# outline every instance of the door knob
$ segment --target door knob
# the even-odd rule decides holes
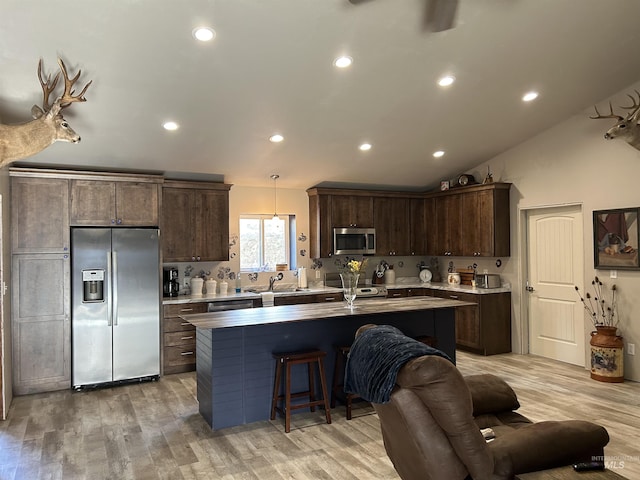
[[[525,286],[526,291],[531,292],[535,291],[533,290],[535,289],[531,286],[530,285],[528,281],[526,283],[526,288]]]

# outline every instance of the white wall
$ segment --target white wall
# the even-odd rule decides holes
[[[296,241],[296,266],[301,267],[309,267],[311,262],[309,258],[309,216],[308,197],[305,190],[298,190],[277,188],[277,214],[295,215],[296,221],[296,237],[303,233],[307,238],[305,242]],[[274,187],[265,188],[233,186],[230,192],[230,238],[239,233],[239,216],[245,214],[274,214]],[[238,270],[239,264],[237,256],[229,262]],[[304,256],[300,254],[301,250],[307,250]]]
[[[478,167],[473,173],[480,179],[484,178],[489,164],[495,180],[514,183],[511,190],[511,224],[512,254],[502,273],[512,284],[514,348],[518,348],[520,335],[527,331],[521,313],[524,303],[519,275],[521,268],[519,210],[534,207],[567,204],[582,204],[584,219],[584,284],[588,286],[596,274],[608,285],[616,284],[619,295],[620,333],[628,343],[640,344],[640,271],[618,270],[616,280],[609,279],[609,270],[596,271],[593,267],[593,236],[592,211],[613,208],[640,207],[640,152],[621,140],[604,140],[603,135],[615,120],[593,120],[588,118],[593,109],[580,112],[567,120]],[[625,355],[625,378],[640,381],[640,357]],[[633,85],[611,98],[613,105],[629,104],[626,93],[640,87]],[[585,339],[593,328],[587,318],[585,324]],[[608,98],[599,104],[606,105]]]
[[[230,261],[220,262],[165,263],[164,266],[176,266],[179,270],[180,279],[183,280],[186,266],[191,265],[194,269],[192,276],[203,270],[210,273],[214,279],[218,280],[218,274],[222,269],[229,268],[231,272],[237,273],[239,269],[239,246],[237,242],[237,237],[239,233],[239,215],[244,214],[274,214],[274,190],[273,186],[261,188],[255,187],[232,186],[229,196],[229,205]],[[305,190],[298,190],[277,188],[277,214],[296,215],[296,238],[303,233],[308,238],[304,241],[296,241],[296,266],[310,268],[311,262],[309,255],[309,216],[308,197]],[[263,284],[268,283],[268,277],[272,274],[266,273],[261,275],[256,283]],[[287,273],[283,281],[288,283],[296,281],[292,273]],[[242,287],[251,283],[243,274],[242,279]],[[229,289],[234,289],[234,284],[230,281]],[[306,250],[305,255],[300,254],[302,250]]]

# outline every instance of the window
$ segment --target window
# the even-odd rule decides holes
[[[295,217],[286,215],[280,215],[275,219],[270,215],[241,215],[239,231],[240,251],[240,271],[275,271],[277,264],[288,264],[290,269],[295,267],[290,263],[291,256],[290,247],[291,243],[290,238],[291,233],[295,228],[293,224]]]

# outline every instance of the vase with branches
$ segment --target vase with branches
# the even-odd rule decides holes
[[[623,355],[624,343],[623,337],[617,335],[618,318],[617,305],[617,289],[615,284],[609,288],[596,276],[591,283],[593,295],[587,291],[583,297],[577,285],[575,288],[585,309],[589,316],[595,329],[591,334],[590,344],[591,350],[591,378],[605,382],[622,382],[624,378],[624,359]]]
[[[580,297],[580,299],[594,326],[617,327],[618,323],[617,306],[617,297],[616,299],[617,288],[615,284],[609,289],[596,275],[594,279],[591,283],[594,294],[592,295],[587,291],[583,297],[578,286],[574,286],[576,291]]]

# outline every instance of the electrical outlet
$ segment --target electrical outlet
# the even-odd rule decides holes
[[[321,276],[320,270],[316,270],[315,273],[315,278],[320,280]]]
[[[627,350],[629,355],[635,355],[635,344],[631,343],[630,343],[628,344],[627,345]]]
[[[610,273],[610,278],[612,279],[616,279],[617,277],[617,271],[615,270],[611,270]]]
[[[190,277],[186,277],[185,279],[184,277],[184,287],[186,288],[190,286]]]

